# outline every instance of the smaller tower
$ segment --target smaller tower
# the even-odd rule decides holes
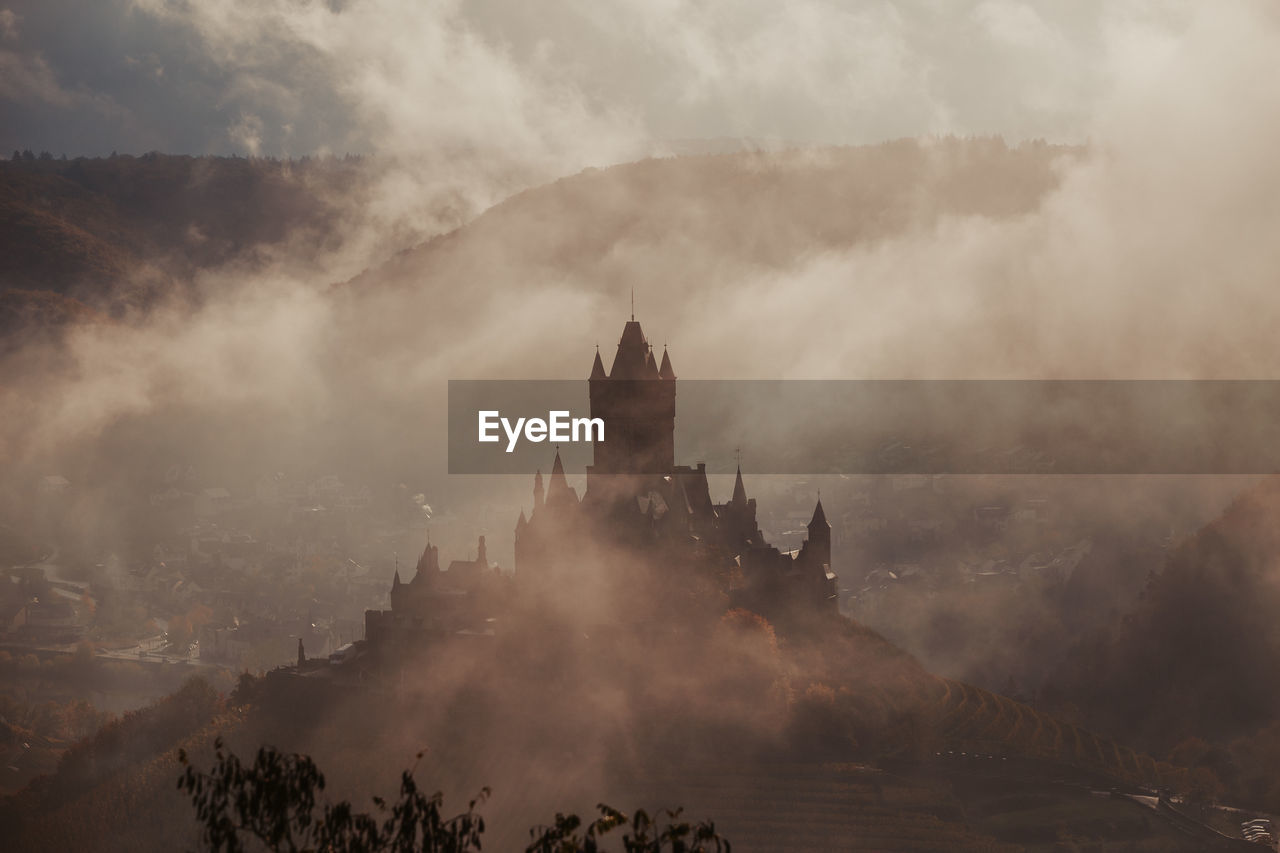
[[[476,561],[477,565],[484,569],[489,569],[489,564],[487,557],[485,536],[480,534],[478,541]]]
[[[535,511],[543,505],[544,499],[544,494],[543,479],[539,468],[535,474],[533,491],[534,503],[534,509]]]
[[[747,498],[743,481],[740,464],[737,469],[736,478],[730,505],[739,510],[745,510],[747,506]]]
[[[814,550],[816,562],[829,566],[831,562],[831,527],[826,518],[820,497],[816,504],[813,516],[808,525],[808,545]]]
[[[566,505],[577,505],[577,493],[568,485],[559,450],[557,449],[546,494],[546,506],[551,507]]]
[[[665,380],[674,381],[676,377],[665,345],[659,371],[659,378]]]
[[[303,639],[300,636],[298,640],[297,659],[297,666],[300,670],[303,668],[306,661]]]

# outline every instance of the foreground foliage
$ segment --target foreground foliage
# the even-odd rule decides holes
[[[583,823],[578,816],[557,814],[554,826],[531,829],[532,844],[526,849],[526,853],[596,853],[600,850],[600,837],[619,827],[630,827],[623,835],[623,848],[626,853],[658,853],[669,850],[673,853],[708,853],[712,851],[731,853],[731,844],[717,834],[713,822],[669,822],[664,827],[653,821],[645,811],[639,810],[629,820],[627,815],[604,804],[598,804],[602,816],[588,825],[582,835],[577,834]],[[663,817],[669,821],[679,821],[681,810],[663,811]]]
[[[252,765],[247,766],[216,740],[216,764],[208,773],[194,769],[183,750],[178,759],[185,768],[176,786],[189,795],[203,829],[202,838],[209,849],[218,853],[241,853],[252,838],[274,852],[337,851],[356,853],[430,851],[434,853],[463,853],[480,850],[485,821],[475,808],[490,795],[486,787],[463,813],[447,819],[442,814],[443,797],[439,792],[428,796],[418,788],[411,769],[402,773],[399,801],[390,805],[381,798],[373,797],[374,813],[355,812],[350,802],[320,803],[319,794],[326,787],[323,774],[308,755],[284,754],[270,747],[260,748]],[[533,828],[528,853],[598,853],[602,836],[620,827],[625,828],[622,841],[625,853],[730,853],[730,844],[716,833],[713,823],[680,821],[680,811],[663,813],[669,821],[664,827],[639,810],[632,817],[601,803],[601,817],[585,826],[579,816],[557,814],[553,826]]]

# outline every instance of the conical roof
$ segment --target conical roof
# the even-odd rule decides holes
[[[658,365],[653,356],[651,347],[645,357],[644,367],[645,369],[645,378],[658,378],[659,374],[659,370]]]
[[[811,530],[816,527],[823,526],[830,528],[820,498],[819,498],[816,504],[813,516],[807,527]]]
[[[747,499],[740,466],[738,466],[737,471],[731,504],[737,507],[745,507],[747,503]]]
[[[659,377],[663,379],[674,380],[676,377],[666,348],[664,346],[664,350],[659,371]]]
[[[548,506],[558,505],[572,497],[576,503],[576,492],[568,485],[559,451],[557,449],[552,471],[548,484],[546,496],[546,502]]]
[[[651,368],[652,360],[650,349],[639,322],[632,320],[626,323],[618,346],[618,350],[609,373],[609,378],[634,380],[652,378],[657,368]]]

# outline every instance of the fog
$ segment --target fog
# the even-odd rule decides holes
[[[991,186],[945,187],[945,178],[975,155],[944,139],[922,142],[923,157],[894,173],[908,185],[887,225],[850,228],[835,239],[790,229],[787,211],[725,209],[690,190],[668,200],[645,194],[645,174],[605,172],[566,187],[567,202],[598,210],[635,209],[648,228],[631,229],[616,217],[596,236],[581,218],[516,209],[473,222],[481,211],[519,188],[652,150],[656,105],[595,93],[581,82],[608,41],[579,39],[586,49],[573,62],[555,49],[586,27],[620,40],[628,22],[664,56],[705,64],[670,105],[678,116],[690,102],[732,105],[786,78],[808,96],[785,92],[817,121],[833,92],[778,61],[795,41],[763,39],[768,16],[743,16],[735,29],[716,26],[716,9],[677,18],[678,38],[638,9],[621,9],[608,28],[604,14],[576,8],[522,29],[500,8],[453,8],[212,3],[192,7],[142,2],[129,11],[130,27],[165,26],[226,76],[222,97],[253,97],[301,114],[321,91],[360,127],[377,156],[363,191],[336,201],[345,216],[341,245],[318,252],[304,240],[268,247],[269,263],[201,272],[195,309],[185,298],[126,323],[75,330],[53,375],[27,368],[8,386],[2,450],[7,463],[47,473],[68,452],[86,459],[123,429],[167,418],[194,418],[189,457],[252,457],[257,440],[227,443],[225,426],[251,412],[254,437],[271,436],[255,475],[286,455],[292,463],[440,475],[443,381],[448,378],[585,376],[593,343],[609,344],[625,318],[631,289],[652,342],[668,342],[683,378],[1267,378],[1276,358],[1273,336],[1274,201],[1277,92],[1265,73],[1277,36],[1275,16],[1261,3],[1199,13],[1137,7],[1079,8],[1079,20],[1056,20],[1044,9],[987,3],[965,11],[966,20],[1008,46],[1003,76],[1041,86],[1023,117],[1073,115],[1067,136],[1089,146],[1041,156],[1048,169],[1003,210],[983,212]],[[787,20],[817,37],[856,31],[875,44],[834,77],[856,88],[874,79],[900,107],[906,83],[866,66],[935,44],[917,9],[871,11],[839,26],[822,26],[842,11],[810,3]],[[741,156],[721,174],[775,172],[783,182],[842,168],[839,151],[812,149],[794,154]],[[997,130],[1016,138],[1045,127],[983,126],[969,100],[929,109],[966,117],[962,122],[867,130],[863,140],[906,132]],[[1055,42],[1090,84],[1050,86],[1036,38]],[[856,200],[817,194],[807,222],[877,219]],[[931,61],[971,68],[975,99],[1012,109],[1019,99],[981,94],[982,68],[943,51]],[[751,123],[681,130],[682,135],[780,135]],[[392,250],[470,222],[458,234],[381,265]],[[22,46],[41,14],[16,7],[9,39]],[[801,135],[826,142],[851,138],[819,123]],[[245,137],[244,150],[298,152]],[[737,248],[731,237],[745,231],[757,242]],[[348,286],[335,285],[367,268],[374,270]]]
[[[939,9],[931,3],[861,5],[571,4],[546,13],[515,4],[137,2],[98,7],[132,76],[103,74],[121,62],[45,6],[14,4],[0,16],[0,91],[10,115],[0,143],[73,153],[161,149],[280,156],[357,151],[369,156],[357,191],[327,199],[341,215],[340,240],[320,246],[301,233],[195,275],[160,303],[5,356],[0,425],[5,513],[15,528],[31,522],[33,482],[56,472],[73,482],[72,509],[33,535],[70,547],[85,564],[143,559],[155,537],[148,503],[174,465],[193,467],[195,485],[244,491],[277,470],[303,481],[334,472],[401,512],[417,493],[432,509],[431,538],[458,559],[484,533],[497,562],[510,568],[515,513],[530,506],[527,479],[449,476],[444,455],[445,389],[448,378],[586,378],[595,344],[607,355],[632,309],[655,346],[667,344],[679,378],[1052,379],[1271,378],[1277,369],[1280,149],[1280,18],[1270,5],[980,3]],[[1094,615],[1064,624],[1044,645],[1009,650],[1009,635],[1044,603],[1033,589],[1007,631],[956,645],[930,621],[946,610],[912,603],[889,637],[931,667],[996,686],[1010,675],[1021,681],[1064,655],[1076,632],[1115,623],[1163,558],[1157,548],[1213,518],[1242,482],[1151,479],[1072,484],[1059,499],[1064,528],[1105,538],[1140,528],[1150,561],[1129,565],[1122,595],[1095,578],[1057,606]],[[726,646],[712,628],[699,654],[672,673],[622,643],[603,657],[653,688],[591,696],[592,706],[528,719],[513,712],[546,686],[526,683],[467,700],[494,713],[477,731],[497,733],[485,770],[539,733],[511,728],[555,719],[557,736],[581,736],[584,790],[606,777],[597,762],[640,747],[616,743],[638,701],[650,720],[699,702],[690,681]],[[361,553],[381,572],[413,562],[427,537],[425,514]],[[407,686],[410,707],[450,708],[475,675],[463,665]],[[695,718],[769,739],[778,708],[721,707]],[[837,570],[852,589],[895,560],[852,538]],[[606,591],[585,584],[562,619],[626,620]],[[960,514],[995,493],[1035,498],[1058,487],[1025,482],[961,488]],[[820,483],[748,483],[808,509]],[[813,412],[770,411],[768,428],[806,434]],[[850,488],[831,484],[823,493],[830,514],[849,513]],[[573,653],[549,646],[542,665],[573,674]],[[579,569],[623,566],[625,554],[602,554]],[[776,661],[745,663],[742,679],[764,678]],[[766,532],[779,537],[795,523],[780,509]],[[387,734],[399,750],[418,730]],[[507,660],[485,684],[512,676]]]

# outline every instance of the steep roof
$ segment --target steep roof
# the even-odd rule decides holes
[[[740,466],[738,466],[731,504],[736,507],[745,507],[747,503],[747,499]]]
[[[820,498],[819,498],[816,504],[813,516],[807,527],[811,530],[816,527],[823,526],[831,528],[826,518]]]
[[[554,505],[571,498],[576,502],[577,498],[576,492],[568,485],[559,451],[557,449],[551,475],[548,484],[546,496],[547,505]]]
[[[638,321],[631,320],[625,324],[614,361],[609,373],[609,378],[630,380],[654,378],[657,373],[656,367],[653,363],[649,345]]]
[[[663,379],[674,380],[676,377],[666,348],[664,347],[663,354],[659,371],[659,377]]]

